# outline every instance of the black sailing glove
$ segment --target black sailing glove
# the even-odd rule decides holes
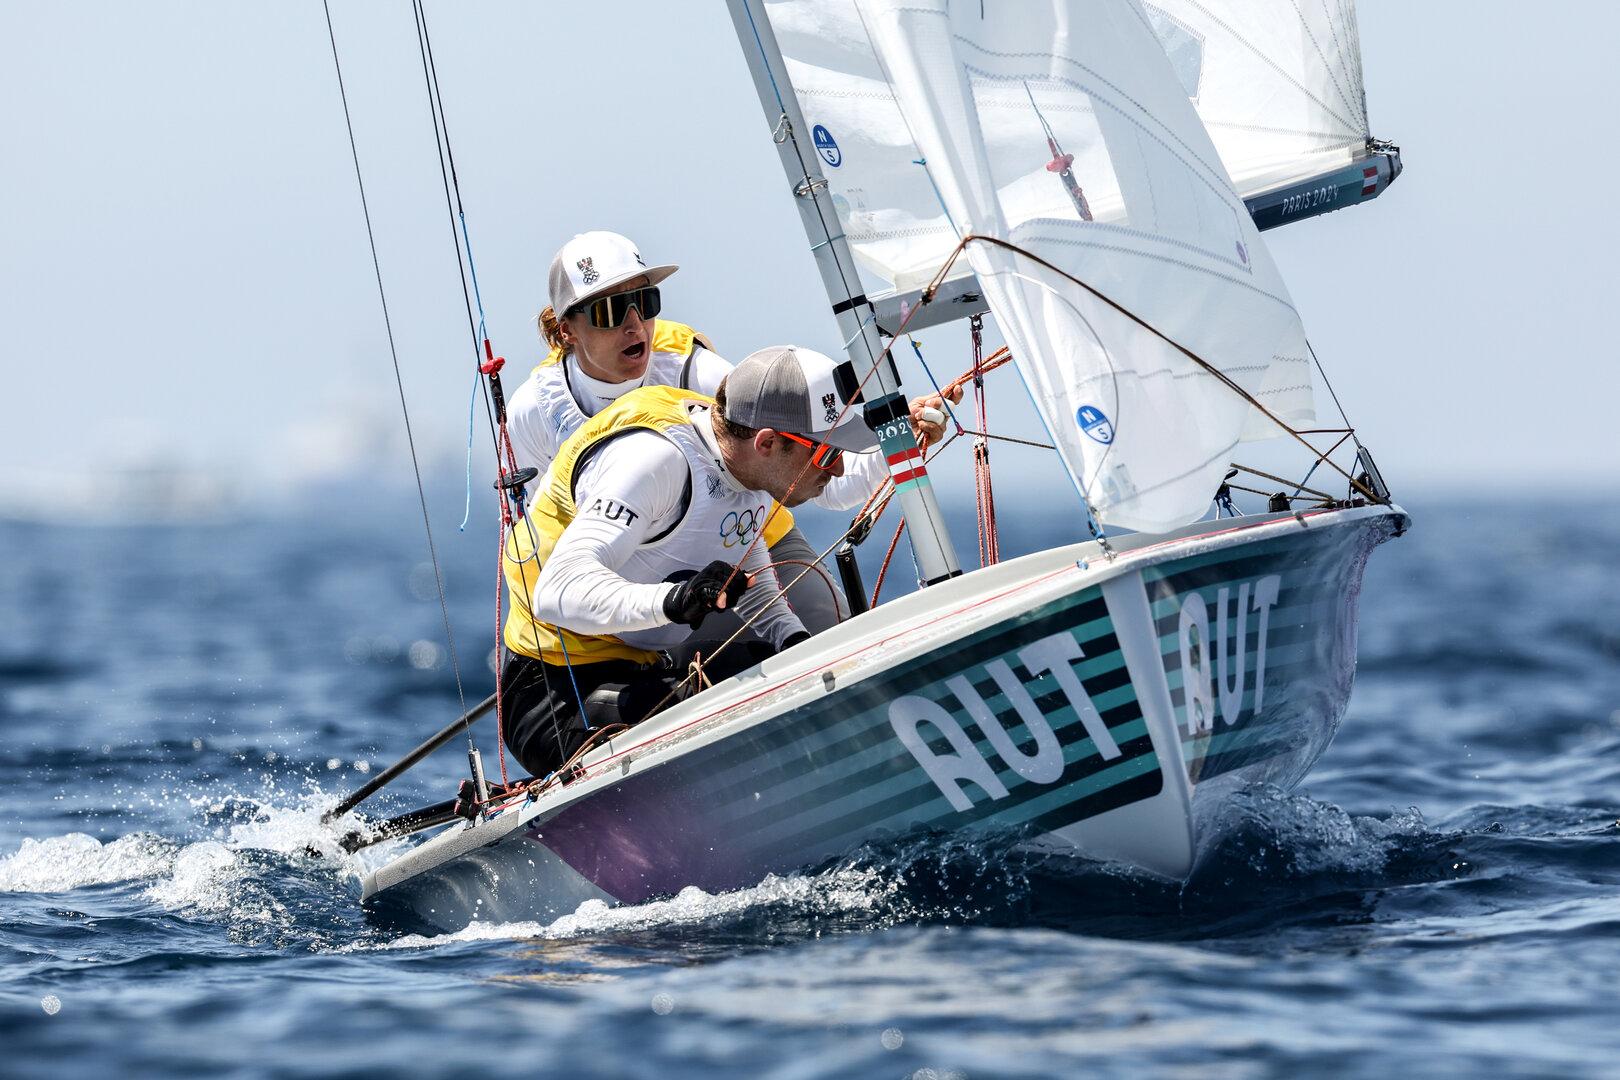
[[[683,581],[666,595],[663,601],[663,612],[671,621],[695,627],[710,613],[721,608],[720,599],[724,599],[724,607],[731,608],[743,594],[748,584],[746,575],[725,562],[717,560]]]

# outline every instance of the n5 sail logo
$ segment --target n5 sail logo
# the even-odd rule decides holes
[[[1114,436],[1114,430],[1109,419],[1101,409],[1089,404],[1080,406],[1076,414],[1076,421],[1086,435],[1095,441],[1106,445],[1112,443]]]
[[[841,164],[841,151],[833,136],[825,126],[818,124],[812,128],[812,136],[814,144],[819,154],[829,167],[838,168]]]

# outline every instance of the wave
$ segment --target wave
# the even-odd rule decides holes
[[[360,948],[419,949],[459,943],[530,939],[611,938],[690,948],[694,941],[787,941],[843,932],[867,932],[899,925],[1043,928],[1120,938],[1196,939],[1276,926],[1279,909],[1293,909],[1296,918],[1346,917],[1364,911],[1366,896],[1393,885],[1466,876],[1472,865],[1453,850],[1457,834],[1434,830],[1415,809],[1380,817],[1350,815],[1337,806],[1263,787],[1233,796],[1220,820],[1210,822],[1203,858],[1187,881],[1172,881],[1123,865],[1029,844],[1026,834],[1011,831],[970,836],[924,835],[860,848],[807,873],[767,877],[755,886],[714,895],[692,886],[667,899],[614,907],[595,899],[553,922],[476,923],[458,932],[441,935],[409,934]]]

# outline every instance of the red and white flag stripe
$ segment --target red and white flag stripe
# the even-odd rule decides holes
[[[1369,166],[1363,168],[1363,187],[1361,193],[1363,197],[1375,194],[1377,190],[1377,166]]]
[[[926,469],[920,449],[915,446],[899,453],[887,455],[887,461],[892,480],[897,486],[926,475]]]

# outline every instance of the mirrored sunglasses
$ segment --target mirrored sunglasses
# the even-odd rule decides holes
[[[643,320],[650,320],[656,317],[661,309],[661,295],[657,286],[648,286],[636,290],[602,296],[578,306],[572,310],[584,312],[593,327],[600,329],[614,328],[623,324],[631,308],[636,308]]]
[[[784,438],[812,449],[811,464],[822,470],[831,470],[842,457],[844,450],[826,443],[815,442],[799,435],[786,432],[777,432]]]

